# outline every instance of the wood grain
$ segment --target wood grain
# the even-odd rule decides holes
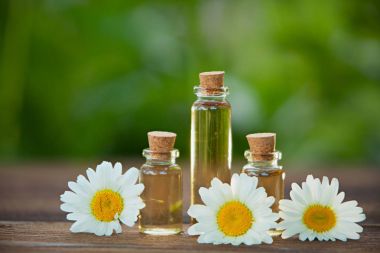
[[[98,237],[94,235],[86,234],[73,234],[69,232],[70,223],[66,222],[0,222],[0,249],[15,252],[23,250],[48,251],[67,251],[74,252],[91,251],[100,252],[104,251],[111,252],[206,252],[287,252],[323,252],[341,252],[378,252],[378,242],[380,239],[380,228],[376,225],[366,225],[362,237],[359,241],[349,241],[348,243],[338,242],[325,242],[321,243],[317,241],[309,242],[302,242],[295,238],[284,240],[276,237],[272,245],[242,246],[220,245],[216,246],[207,244],[198,244],[195,237],[184,234],[172,236],[151,236],[138,233],[136,228],[128,229],[124,228],[124,233],[109,237]]]
[[[379,200],[380,188],[378,184],[380,177],[379,169],[329,169],[309,171],[287,169],[286,192],[289,192],[290,182],[300,182],[304,180],[307,174],[312,173],[316,176],[326,175],[330,177],[338,177],[340,181],[340,189],[346,192],[346,200],[356,199],[367,215],[367,219],[364,223],[364,230],[359,241],[339,242],[301,242],[296,238],[285,240],[276,237],[273,245],[244,246],[236,247],[228,245],[218,246],[196,244],[196,237],[190,237],[184,233],[180,235],[159,237],[140,234],[136,228],[123,227],[124,233],[110,237],[98,237],[87,234],[73,234],[69,232],[70,222],[65,221],[65,214],[59,210],[59,195],[65,191],[69,180],[75,180],[77,175],[86,171],[78,166],[66,165],[44,165],[35,166],[0,166],[0,252],[197,252],[306,252],[380,252],[380,204]],[[184,197],[185,203],[184,217],[188,218],[185,212],[188,206],[189,184],[187,167],[185,173]]]

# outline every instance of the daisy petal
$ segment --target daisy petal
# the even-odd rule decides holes
[[[249,245],[264,243],[273,243],[271,236],[266,232],[271,228],[275,228],[278,215],[273,213],[270,207],[274,201],[274,197],[267,197],[264,187],[257,188],[257,178],[253,178],[249,177],[245,174],[233,174],[231,181],[231,186],[223,183],[217,179],[212,179],[210,188],[200,187],[199,192],[204,205],[191,205],[188,211],[189,215],[199,222],[189,227],[188,232],[189,235],[200,235],[197,239],[198,243],[226,244],[239,245],[243,243]],[[230,225],[232,217],[234,224]]]
[[[108,236],[112,235],[114,230],[117,234],[122,232],[119,219],[125,224],[129,226],[133,226],[137,220],[139,210],[145,206],[140,196],[145,186],[141,184],[135,184],[138,178],[139,172],[137,169],[133,168],[122,174],[122,167],[120,163],[116,163],[114,168],[110,162],[103,162],[97,166],[95,171],[89,167],[86,172],[88,179],[81,175],[78,176],[76,182],[68,182],[68,186],[73,191],[66,191],[59,197],[62,202],[60,209],[68,213],[66,219],[75,221],[69,230],[74,233],[84,232],[89,233],[93,233],[99,236]],[[113,206],[110,209],[109,205]]]
[[[279,215],[283,220],[279,223],[278,228],[283,229],[282,238],[288,238],[298,234],[301,241],[309,240],[310,241],[317,239],[318,241],[339,240],[345,241],[348,239],[358,239],[360,234],[363,230],[361,226],[355,223],[365,220],[362,208],[357,206],[358,202],[354,201],[343,202],[345,196],[344,192],[338,193],[339,189],[339,181],[335,178],[332,179],[330,184],[328,177],[323,177],[322,181],[310,175],[306,177],[306,182],[302,182],[302,188],[293,183],[291,193],[290,191],[291,200],[280,200],[280,210]]]

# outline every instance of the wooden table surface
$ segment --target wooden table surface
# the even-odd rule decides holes
[[[296,237],[286,240],[276,237],[272,245],[242,246],[236,247],[229,245],[214,246],[214,245],[197,244],[196,237],[192,237],[184,233],[173,236],[151,236],[138,233],[137,228],[132,228],[123,227],[123,233],[109,237],[99,237],[89,234],[73,234],[69,232],[70,222],[65,221],[65,215],[59,208],[59,195],[65,191],[69,180],[75,180],[77,175],[86,171],[75,165],[46,165],[0,166],[0,252],[223,252],[343,252],[380,252],[380,186],[380,170],[359,168],[345,169],[299,170],[287,169],[286,186],[286,195],[288,195],[291,182],[302,182],[310,172],[315,176],[322,176],[337,177],[340,181],[340,190],[346,192],[346,200],[356,199],[367,215],[367,219],[362,224],[364,228],[360,240],[346,242],[300,242]],[[185,212],[188,207],[189,179],[188,170],[184,169],[184,181],[185,220],[189,221]],[[189,227],[185,223],[184,228]]]

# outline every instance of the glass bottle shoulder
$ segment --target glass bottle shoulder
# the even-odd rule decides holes
[[[173,163],[174,164],[152,164],[146,163],[141,166],[141,173],[143,174],[156,175],[175,174],[182,173],[182,171],[181,167],[177,164]]]
[[[257,176],[265,174],[272,174],[270,175],[277,174],[282,174],[283,172],[283,167],[280,165],[267,165],[263,166],[257,165],[250,163],[248,163],[243,167],[242,172],[247,174],[251,176],[253,175]]]
[[[195,101],[192,106],[192,110],[213,110],[222,109],[231,110],[231,104],[226,99],[220,100],[219,100],[199,99]]]

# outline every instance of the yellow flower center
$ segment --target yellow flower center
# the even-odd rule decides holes
[[[236,237],[245,234],[252,226],[254,222],[254,218],[252,212],[247,206],[242,203],[238,201],[231,201],[224,204],[219,210],[217,214],[217,223],[219,228],[224,234],[228,236],[232,236]]]
[[[109,222],[114,220],[116,214],[120,215],[123,209],[123,200],[120,194],[109,189],[105,189],[97,192],[92,199],[91,204],[91,210],[96,219],[103,222]]]
[[[336,215],[334,211],[328,206],[324,206],[319,204],[316,204],[309,206],[306,210],[303,215],[303,223],[310,229],[316,231],[314,232],[322,233],[331,230],[336,224]]]

